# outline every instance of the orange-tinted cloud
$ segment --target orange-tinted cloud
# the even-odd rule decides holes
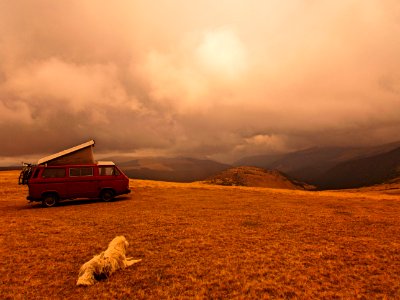
[[[227,160],[249,154],[291,150],[318,145],[361,145],[389,142],[397,139],[400,123],[400,4],[394,0],[353,0],[344,2],[300,0],[285,1],[177,1],[72,1],[3,1],[0,5],[0,137],[4,142],[0,150],[0,156],[26,156],[56,151],[91,138],[97,139],[98,147],[104,151],[180,155],[208,156]]]

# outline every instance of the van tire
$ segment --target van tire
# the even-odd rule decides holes
[[[42,206],[47,207],[51,207],[55,206],[58,202],[58,198],[56,194],[47,194],[43,196],[42,205]]]
[[[105,201],[103,202],[108,202],[112,200],[114,197],[114,192],[112,190],[108,189],[107,190],[103,190],[100,195],[101,200]]]

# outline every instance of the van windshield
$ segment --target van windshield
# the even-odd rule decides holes
[[[113,166],[102,166],[100,167],[99,168],[99,174],[103,176],[119,175],[119,171]]]

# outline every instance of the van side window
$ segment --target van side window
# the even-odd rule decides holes
[[[69,175],[70,177],[85,176],[93,176],[93,168],[91,167],[80,167],[78,168],[70,168],[69,171]]]
[[[66,173],[66,170],[63,168],[47,168],[43,170],[42,175],[43,178],[60,178],[65,177]],[[35,173],[36,175],[36,172]]]
[[[34,173],[32,177],[33,178],[37,178],[40,170],[39,168],[36,168]]]
[[[101,166],[103,167],[99,167],[99,174],[103,176],[119,175],[120,174],[118,170],[113,166]]]

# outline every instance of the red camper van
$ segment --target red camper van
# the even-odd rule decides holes
[[[54,206],[57,202],[65,199],[86,198],[99,198],[105,201],[111,201],[115,196],[130,193],[129,184],[129,180],[121,170],[111,162],[99,162],[96,164],[74,165],[52,166],[41,166],[31,167],[30,176],[27,180],[29,191],[28,200],[33,201],[41,201],[44,206],[49,207]]]
[[[94,162],[92,152],[94,141],[89,142],[66,150],[44,158],[40,159],[37,166],[25,165],[21,173],[19,180],[19,184],[27,184],[29,188],[29,194],[27,199],[31,201],[41,201],[44,207],[49,207],[54,206],[60,201],[65,199],[86,198],[99,198],[105,201],[111,201],[115,196],[130,193],[128,177],[112,162],[108,161],[104,161]]]

